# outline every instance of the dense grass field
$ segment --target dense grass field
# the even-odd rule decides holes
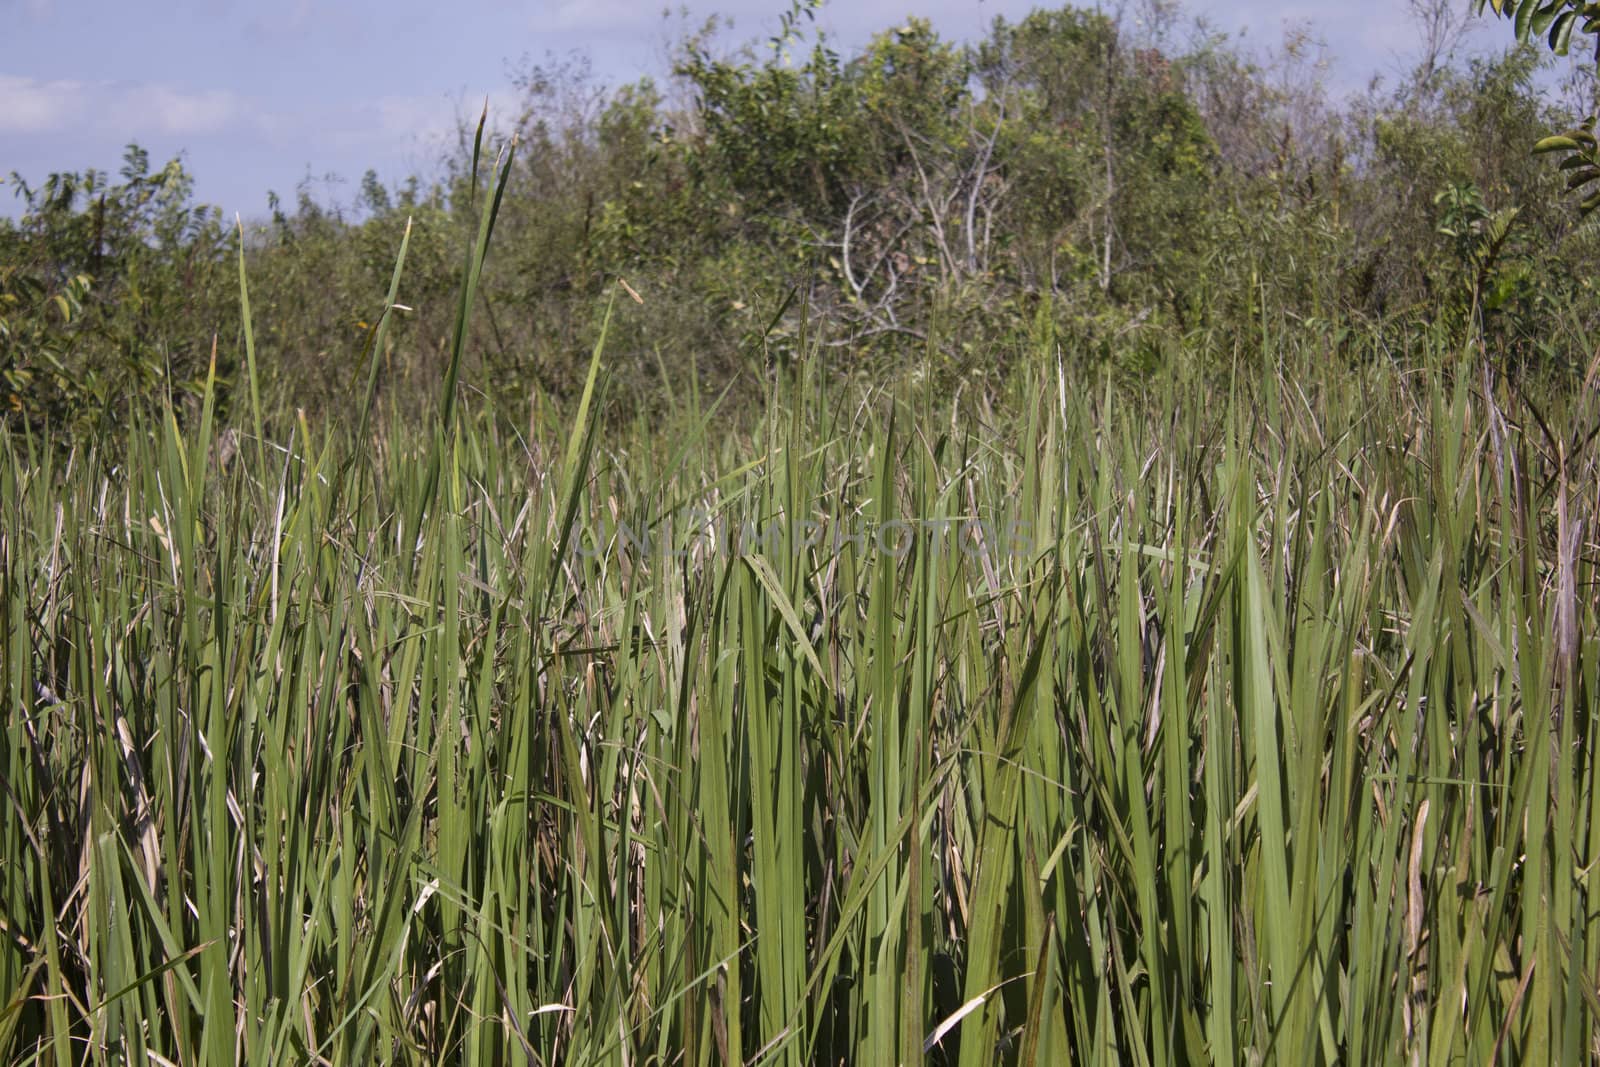
[[[1269,351],[1207,381],[1163,374],[1137,389],[1041,369],[1015,398],[988,405],[840,388],[806,366],[775,378],[764,418],[750,430],[689,395],[666,426],[610,427],[595,402],[519,434],[463,411],[432,431],[316,432],[303,420],[224,434],[211,411],[63,454],[20,436],[0,438],[0,682],[8,710],[0,746],[0,1056],[17,1063],[1220,1063],[1573,1063],[1600,1055],[1600,855],[1595,408],[1593,392],[1531,400],[1474,357],[1430,369],[1343,367]]]

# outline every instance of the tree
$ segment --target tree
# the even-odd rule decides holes
[[[36,187],[14,173],[10,179],[24,208],[18,221],[0,220],[0,400],[6,420],[43,423],[119,414],[123,397],[188,389],[204,378],[213,333],[219,328],[217,295],[227,286],[227,236],[216,209],[194,202],[192,179],[176,158],[154,171],[144,149],[129,145],[118,182],[104,172],[54,173]]]
[[[1596,62],[1600,64],[1600,3],[1593,0],[1475,0],[1477,14],[1481,15],[1486,8],[1491,8],[1498,17],[1512,22],[1516,39],[1525,45],[1542,39],[1548,49],[1558,56],[1568,56],[1575,31],[1592,39]],[[1563,133],[1545,137],[1534,146],[1534,153],[1564,155],[1560,169],[1570,172],[1566,189],[1582,196],[1580,211],[1586,216],[1600,206],[1600,188],[1591,188],[1600,178],[1600,143],[1595,136],[1596,114],[1590,113],[1576,127]]]

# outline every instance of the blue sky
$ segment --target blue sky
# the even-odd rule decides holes
[[[269,188],[290,199],[302,178],[337,174],[344,182],[314,185],[319,199],[352,200],[360,175],[371,166],[386,182],[433,169],[458,115],[476,111],[485,97],[505,108],[515,100],[511,76],[522,58],[585,51],[598,74],[614,82],[664,70],[667,42],[682,28],[716,12],[733,18],[733,39],[770,35],[784,0],[694,0],[671,19],[664,18],[661,0],[467,0],[457,4],[411,0],[143,0],[0,0],[0,20],[9,42],[0,53],[0,176],[15,171],[35,182],[52,170],[117,169],[123,145],[136,139],[157,164],[181,152],[201,198],[248,217],[264,214]],[[1263,51],[1282,39],[1286,25],[1310,25],[1334,61],[1329,82],[1354,88],[1376,73],[1395,75],[1416,52],[1418,36],[1403,2],[1277,3],[1266,0],[1189,0],[1185,18],[1204,17],[1215,30],[1244,34],[1245,46]],[[911,13],[928,17],[946,37],[976,37],[997,15],[1016,20],[1041,3],[1030,0],[831,0],[819,21],[846,51]],[[0,212],[18,211],[9,189],[0,198]]]

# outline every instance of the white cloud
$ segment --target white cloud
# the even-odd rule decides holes
[[[241,110],[238,99],[230,92],[215,90],[190,93],[158,85],[134,86],[118,97],[109,110],[107,119],[125,128],[134,128],[145,122],[160,132],[177,135],[211,133],[224,128],[238,116]]]
[[[0,74],[0,132],[15,134],[56,133],[89,130],[132,139],[149,134],[192,135],[218,132],[236,119],[241,111],[241,102],[233,93],[221,90],[187,91],[164,85],[38,79]]]
[[[460,124],[474,126],[484,104],[485,97],[464,95],[453,97],[441,93],[433,96],[386,96],[373,103],[379,132],[387,139],[409,137],[424,143],[442,143],[453,140]],[[511,88],[498,88],[487,93],[490,128],[508,128],[519,114],[522,104],[519,94]]]
[[[608,35],[617,31],[647,31],[655,29],[661,21],[659,10],[623,0],[568,0],[559,4],[552,16],[540,16],[534,23],[544,30],[564,33],[583,32],[593,34]]]
[[[45,81],[0,74],[0,133],[32,133],[58,130],[72,120],[77,101],[83,90],[83,83],[69,80]]]

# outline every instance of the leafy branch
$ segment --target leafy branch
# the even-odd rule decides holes
[[[1517,41],[1523,44],[1534,43],[1541,39],[1552,53],[1558,56],[1568,56],[1575,28],[1591,38],[1600,37],[1600,3],[1593,0],[1475,0],[1477,15],[1489,8],[1500,18],[1511,21]],[[1591,113],[1576,128],[1541,139],[1532,150],[1537,154],[1566,154],[1559,167],[1569,172],[1567,191],[1581,194],[1580,213],[1585,217],[1600,207],[1600,189],[1588,188],[1600,178],[1600,148],[1594,132],[1597,117]],[[1596,63],[1600,65],[1600,48],[1595,48]]]

